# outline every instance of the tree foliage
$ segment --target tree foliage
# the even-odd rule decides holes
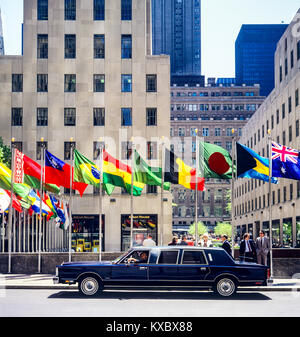
[[[5,165],[10,168],[11,166],[11,151],[10,147],[4,144],[2,137],[0,137],[0,162],[4,164]]]
[[[219,224],[218,222],[214,230],[214,231],[217,236],[222,236],[220,235],[225,234],[229,237],[227,238],[231,238],[232,232],[232,227],[230,223],[224,222],[220,222]]]
[[[199,221],[198,224],[198,235],[202,235],[207,232],[208,232],[208,231],[207,227],[202,223],[204,222]],[[189,233],[191,235],[195,235],[195,223],[194,223],[190,226],[188,234]]]

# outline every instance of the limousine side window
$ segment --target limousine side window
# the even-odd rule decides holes
[[[182,264],[199,264],[204,265],[202,264],[207,264],[203,251],[190,251],[186,250],[183,255],[182,262]]]
[[[179,251],[161,251],[160,254],[158,261],[158,264],[177,264],[178,257]]]

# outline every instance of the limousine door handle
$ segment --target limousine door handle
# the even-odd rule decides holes
[[[139,267],[140,270],[147,270],[147,267],[141,267],[143,266]]]
[[[202,271],[206,271],[206,267],[201,267],[200,270]]]

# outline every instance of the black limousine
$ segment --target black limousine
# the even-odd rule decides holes
[[[170,246],[166,247],[138,247],[132,248],[114,261],[92,262],[66,262],[56,267],[56,275],[53,279],[54,283],[73,284],[78,283],[79,292],[90,297],[100,293],[105,289],[118,288],[136,289],[149,287],[159,289],[196,289],[200,288],[213,289],[217,294],[227,297],[235,294],[238,287],[247,286],[262,286],[267,285],[268,275],[268,267],[254,263],[235,261],[223,248],[205,248],[185,246]]]

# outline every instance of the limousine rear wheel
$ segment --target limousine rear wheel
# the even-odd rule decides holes
[[[82,277],[79,282],[79,291],[83,294],[87,296],[94,296],[102,292],[103,288],[102,282],[96,277],[92,276],[84,276],[86,277]]]
[[[216,293],[220,295],[220,296],[227,297],[234,295],[236,293],[237,287],[236,282],[231,278],[229,277],[226,277],[218,279],[213,289]]]

